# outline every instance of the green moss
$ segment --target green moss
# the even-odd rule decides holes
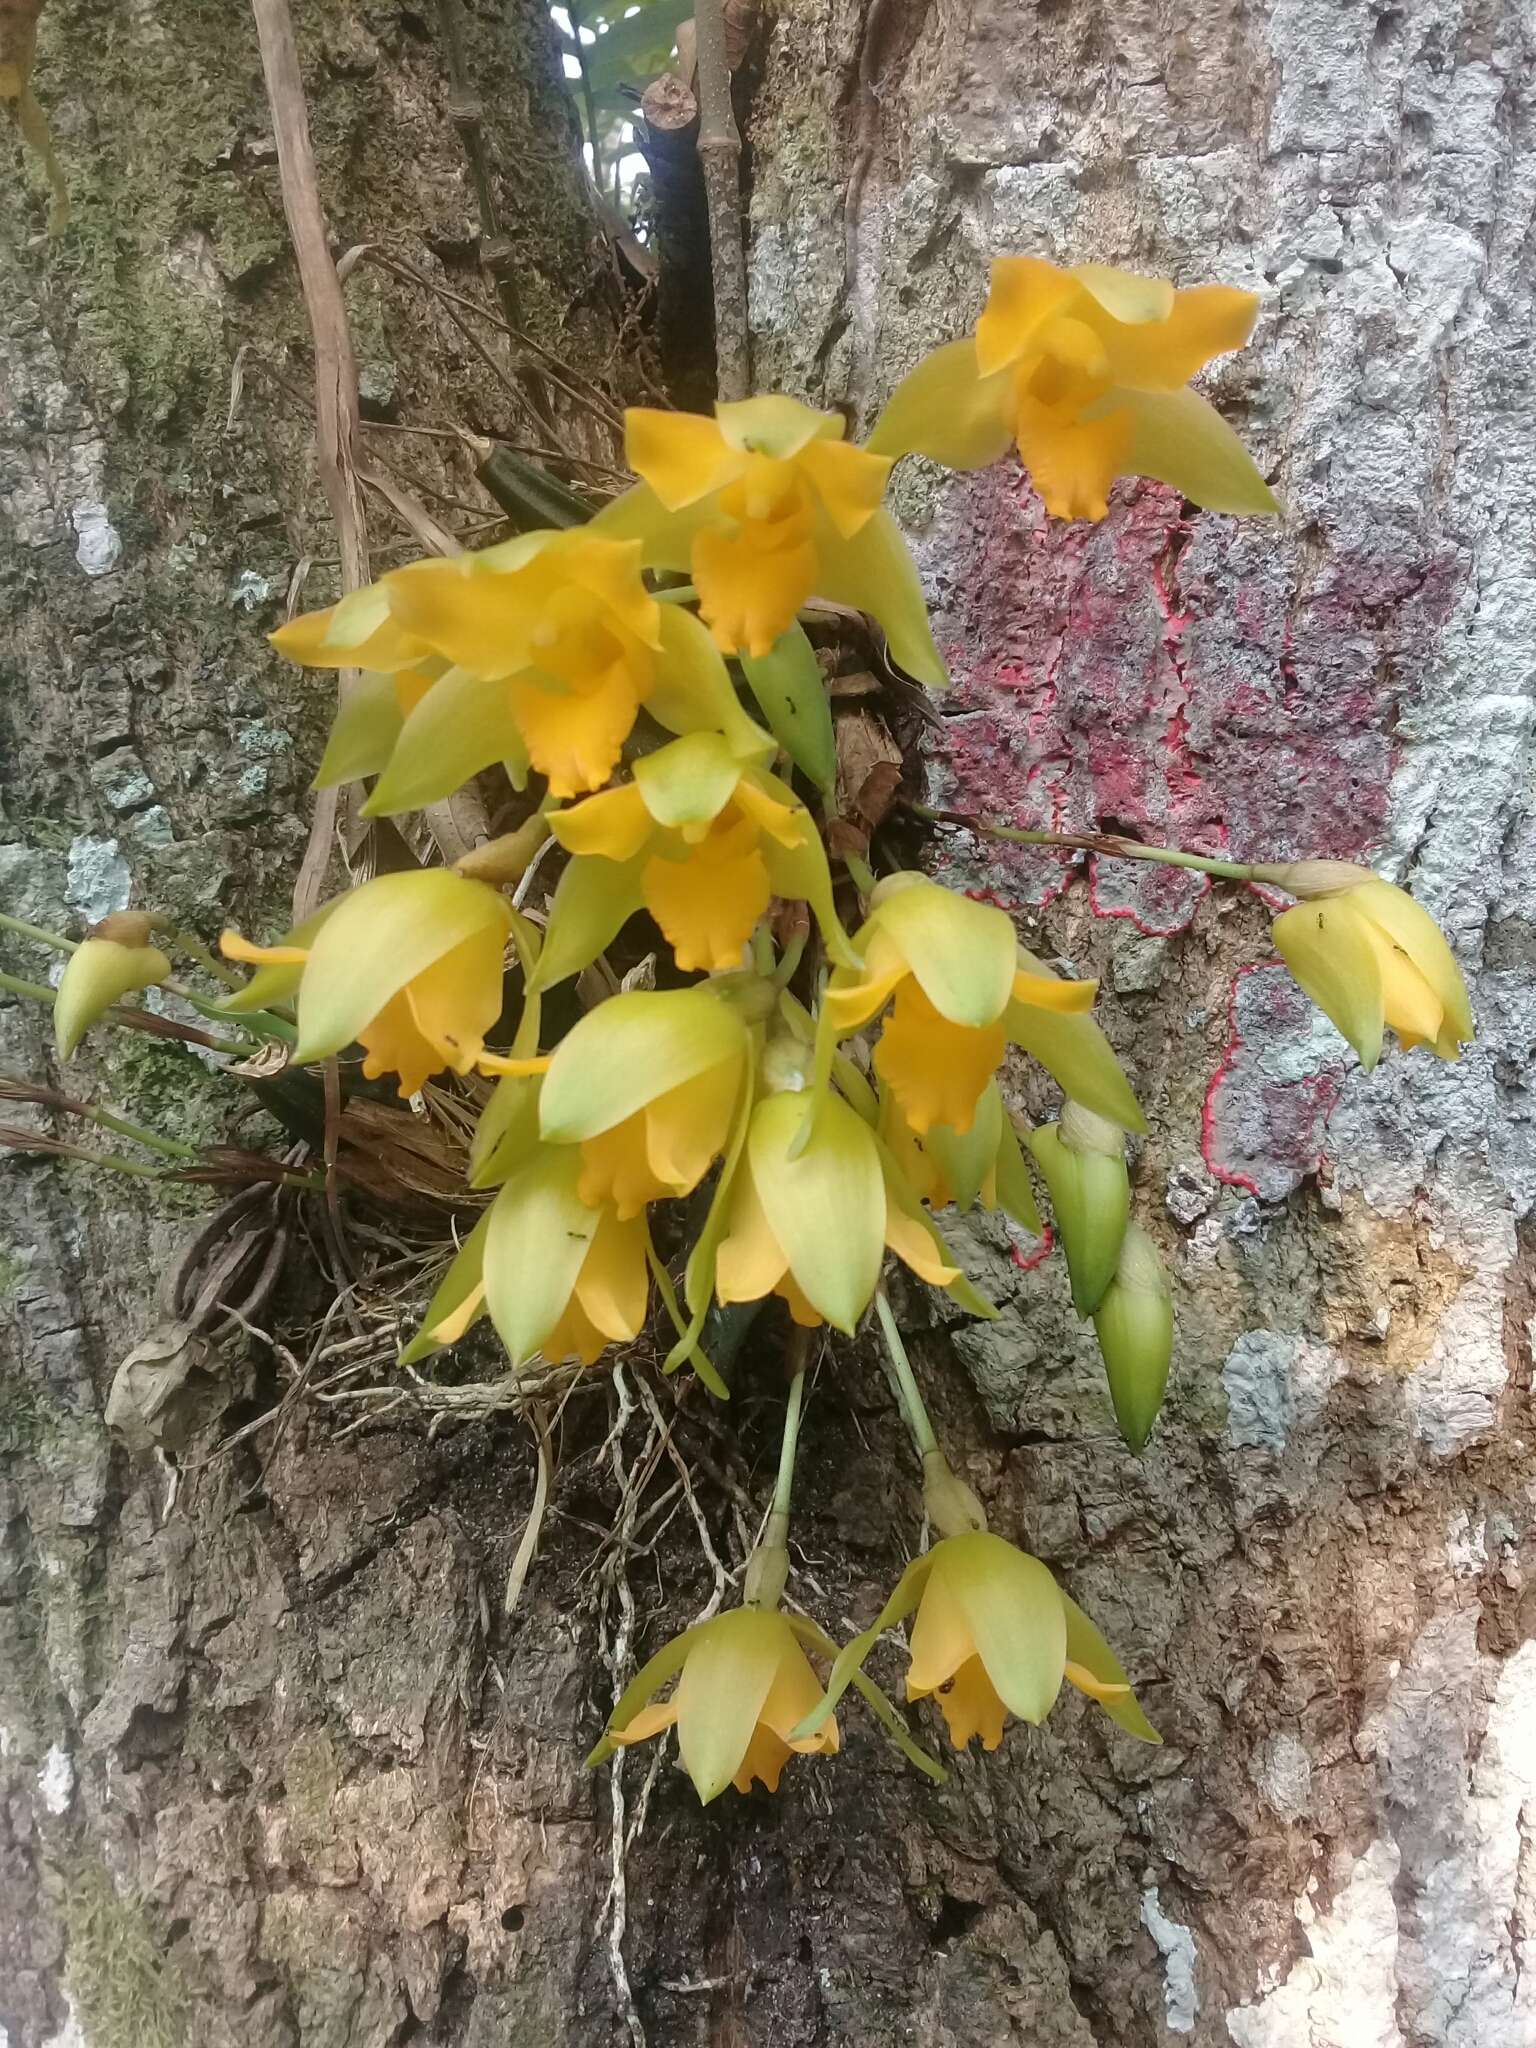
[[[63,1919],[66,1937],[65,1982],[86,2039],[96,2048],[183,2048],[188,2038],[188,1999],[177,1969],[164,1958],[140,1902],[119,1895],[105,1869],[93,1858],[83,1854],[65,1873]]]

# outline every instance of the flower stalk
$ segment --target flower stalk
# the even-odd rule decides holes
[[[1226,861],[1173,848],[1159,847],[1115,834],[1093,833],[1074,834],[1008,827],[982,817],[908,801],[903,806],[911,814],[932,823],[952,825],[981,836],[1013,844],[1085,852],[1103,857],[1146,861],[1193,870],[1215,877],[1245,883],[1272,878],[1273,873],[1252,864]]]

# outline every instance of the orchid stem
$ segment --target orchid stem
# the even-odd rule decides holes
[[[904,806],[911,814],[930,822],[956,826],[980,836],[1025,846],[1038,846],[1086,852],[1104,857],[1147,861],[1192,870],[1228,880],[1247,883],[1256,879],[1253,865],[1224,861],[1175,849],[1151,845],[1119,835],[1095,833],[1072,834],[1007,827],[980,817],[908,801]]]
[[[743,1590],[744,1604],[772,1611],[777,1608],[787,1580],[789,1562],[787,1541],[798,1437],[802,1415],[806,1361],[809,1347],[809,1332],[797,1327],[790,1341],[789,1358],[790,1378],[781,1441],[779,1465],[771,1510],[747,1566]]]
[[[875,1294],[875,1305],[886,1349],[889,1377],[898,1397],[918,1454],[924,1460],[942,1453],[924,1404],[886,1293],[883,1286]]]
[[[697,588],[692,583],[683,583],[655,591],[653,595],[656,602],[671,604],[687,604],[696,601],[698,596]]]
[[[69,939],[49,929],[32,924],[0,912],[0,930],[34,941],[56,951],[71,953],[78,949],[78,942]]]
[[[181,1161],[196,1160],[200,1155],[197,1147],[169,1138],[114,1113],[86,1103],[76,1103],[72,1112],[121,1137],[125,1137],[170,1159]]]
[[[237,992],[245,986],[245,978],[216,957],[210,949],[194,936],[179,930],[172,930],[165,934],[169,944],[195,961],[228,989]]]

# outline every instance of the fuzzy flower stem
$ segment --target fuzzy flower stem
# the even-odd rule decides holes
[[[1175,849],[1155,846],[1114,834],[1068,834],[1008,827],[968,814],[908,802],[903,806],[913,815],[930,822],[959,827],[980,836],[1019,845],[1048,847],[1086,852],[1107,858],[1141,860],[1188,869],[1221,878],[1248,884],[1258,878],[1254,865],[1224,861]]]

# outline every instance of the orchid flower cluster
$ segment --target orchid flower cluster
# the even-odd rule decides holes
[[[940,1540],[908,1569],[872,1628],[842,1648],[780,1606],[802,1378],[792,1374],[778,1493],[739,1607],[685,1632],[650,1661],[618,1702],[594,1759],[673,1726],[700,1797],[777,1780],[789,1755],[837,1749],[836,1705],[852,1683],[921,1768],[938,1771],[862,1668],[877,1635],[913,1613],[907,1697],[936,1696],[955,1746],[999,1744],[1007,1715],[1038,1723],[1067,1679],[1134,1737],[1157,1740],[1114,1653],[1045,1567],[994,1534],[933,1436],[881,1277],[889,1255],[972,1317],[995,1316],[940,1228],[939,1212],[983,1207],[1041,1234],[1031,1163],[1046,1191],[1078,1314],[1094,1323],[1121,1432],[1140,1450],[1162,1402],[1174,1340],[1171,1291],[1152,1237],[1133,1221],[1125,1140],[1146,1127],[1132,1089],[1094,1015],[1095,982],[1064,977],[1021,945],[1008,914],[907,870],[877,876],[856,856],[836,880],[814,805],[829,793],[832,728],[825,687],[799,615],[813,597],[872,617],[899,669],[935,690],[946,683],[915,567],[883,500],[894,463],[907,454],[976,469],[1016,446],[1051,515],[1099,520],[1117,476],[1148,475],[1226,513],[1272,512],[1273,497],[1238,439],[1188,379],[1251,333],[1256,298],[1219,285],[1187,290],[1101,266],[1002,258],[975,334],[932,353],[898,387],[864,447],[848,441],[842,420],[782,395],[717,406],[714,419],[640,408],[625,418],[634,487],[585,524],[400,568],[274,634],[277,648],[303,665],[353,670],[318,782],[370,781],[364,816],[386,817],[437,802],[497,764],[523,798],[524,822],[458,864],[368,879],[268,946],[226,933],[224,955],[256,970],[225,1007],[233,1014],[292,1012],[301,1065],[361,1047],[364,1077],[392,1076],[406,1099],[443,1071],[491,1080],[469,1158],[469,1187],[490,1197],[439,1284],[404,1363],[451,1345],[488,1317],[517,1372],[536,1358],[592,1365],[645,1330],[655,1296],[671,1330],[664,1371],[688,1367],[725,1399],[704,1335],[712,1308],[778,1299],[798,1328],[855,1334],[872,1305],[923,1468],[925,1505]],[[1273,932],[1299,982],[1372,1065],[1385,1026],[1449,1059],[1473,1030],[1464,985],[1443,937],[1412,899],[1362,870],[1323,861],[1242,871],[1298,897]],[[166,971],[147,924],[82,946],[59,994],[61,1047],[116,997]],[[671,952],[662,985],[606,993],[557,1036],[546,1031],[546,996],[571,983],[590,1001],[592,965],[642,911]],[[1021,1131],[999,1081],[1010,1046],[1041,1065],[1063,1097],[1056,1120]],[[542,916],[508,895],[552,837],[567,858]],[[663,1248],[689,1236],[678,1285]]]

